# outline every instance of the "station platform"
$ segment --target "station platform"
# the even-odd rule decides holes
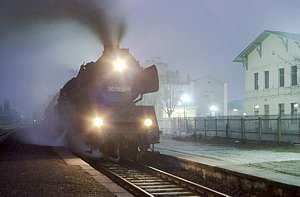
[[[269,151],[252,151],[242,150],[232,147],[224,147],[215,145],[203,144],[196,142],[181,141],[173,140],[167,136],[162,136],[159,144],[155,146],[155,150],[160,152],[162,154],[174,156],[184,159],[211,166],[213,166],[248,175],[280,183],[297,187],[299,187],[300,191],[300,176],[287,174],[282,173],[275,170],[270,170],[259,168],[250,165],[248,165],[252,163],[284,161],[296,160],[300,160],[300,153],[276,153]]]
[[[133,196],[125,190],[114,183],[108,178],[106,176],[95,170],[88,164],[68,151],[65,147],[56,147],[29,145],[20,143],[11,139],[7,139],[0,144],[0,196],[84,196],[126,196]]]

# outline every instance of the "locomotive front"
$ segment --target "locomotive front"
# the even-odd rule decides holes
[[[105,155],[118,159],[122,156],[131,157],[135,157],[141,154],[154,144],[159,142],[159,130],[157,121],[155,111],[153,106],[137,106],[136,103],[141,100],[144,94],[158,91],[159,85],[157,71],[154,65],[144,69],[139,64],[129,52],[129,50],[111,46],[106,46],[102,56],[95,62],[82,65],[77,77],[68,82],[61,91],[58,101],[58,107],[61,112],[61,119],[73,125],[71,130],[76,130],[76,134],[79,134],[86,144],[90,146],[92,150],[98,149]],[[69,127],[69,124],[64,127]]]

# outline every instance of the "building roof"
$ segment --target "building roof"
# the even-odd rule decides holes
[[[221,83],[225,83],[226,82],[222,81],[221,80],[216,78],[209,75],[207,75],[198,79],[193,80],[190,82],[194,82],[194,83],[198,81],[211,80],[217,81]]]
[[[259,45],[269,36],[271,35],[275,35],[298,41],[300,41],[300,34],[290,33],[278,31],[273,31],[265,30],[252,42],[232,61],[235,62],[244,62],[246,57],[247,57],[249,53],[250,53]]]

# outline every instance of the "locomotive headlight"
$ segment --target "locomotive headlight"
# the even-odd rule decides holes
[[[148,118],[144,120],[144,125],[148,127],[152,126],[152,120]]]
[[[98,128],[100,128],[103,124],[103,120],[101,118],[97,117],[96,116],[93,120],[93,125]]]
[[[114,69],[117,71],[122,72],[126,67],[126,61],[121,59],[117,59],[114,63]]]

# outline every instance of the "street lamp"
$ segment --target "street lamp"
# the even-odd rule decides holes
[[[190,102],[191,100],[191,99],[190,95],[186,94],[183,94],[180,99],[182,102],[183,100],[184,112],[184,120],[186,116],[185,107],[186,109],[186,103]]]
[[[211,106],[210,107],[210,111],[212,116],[216,116],[216,113],[218,109],[217,106],[213,105]]]

